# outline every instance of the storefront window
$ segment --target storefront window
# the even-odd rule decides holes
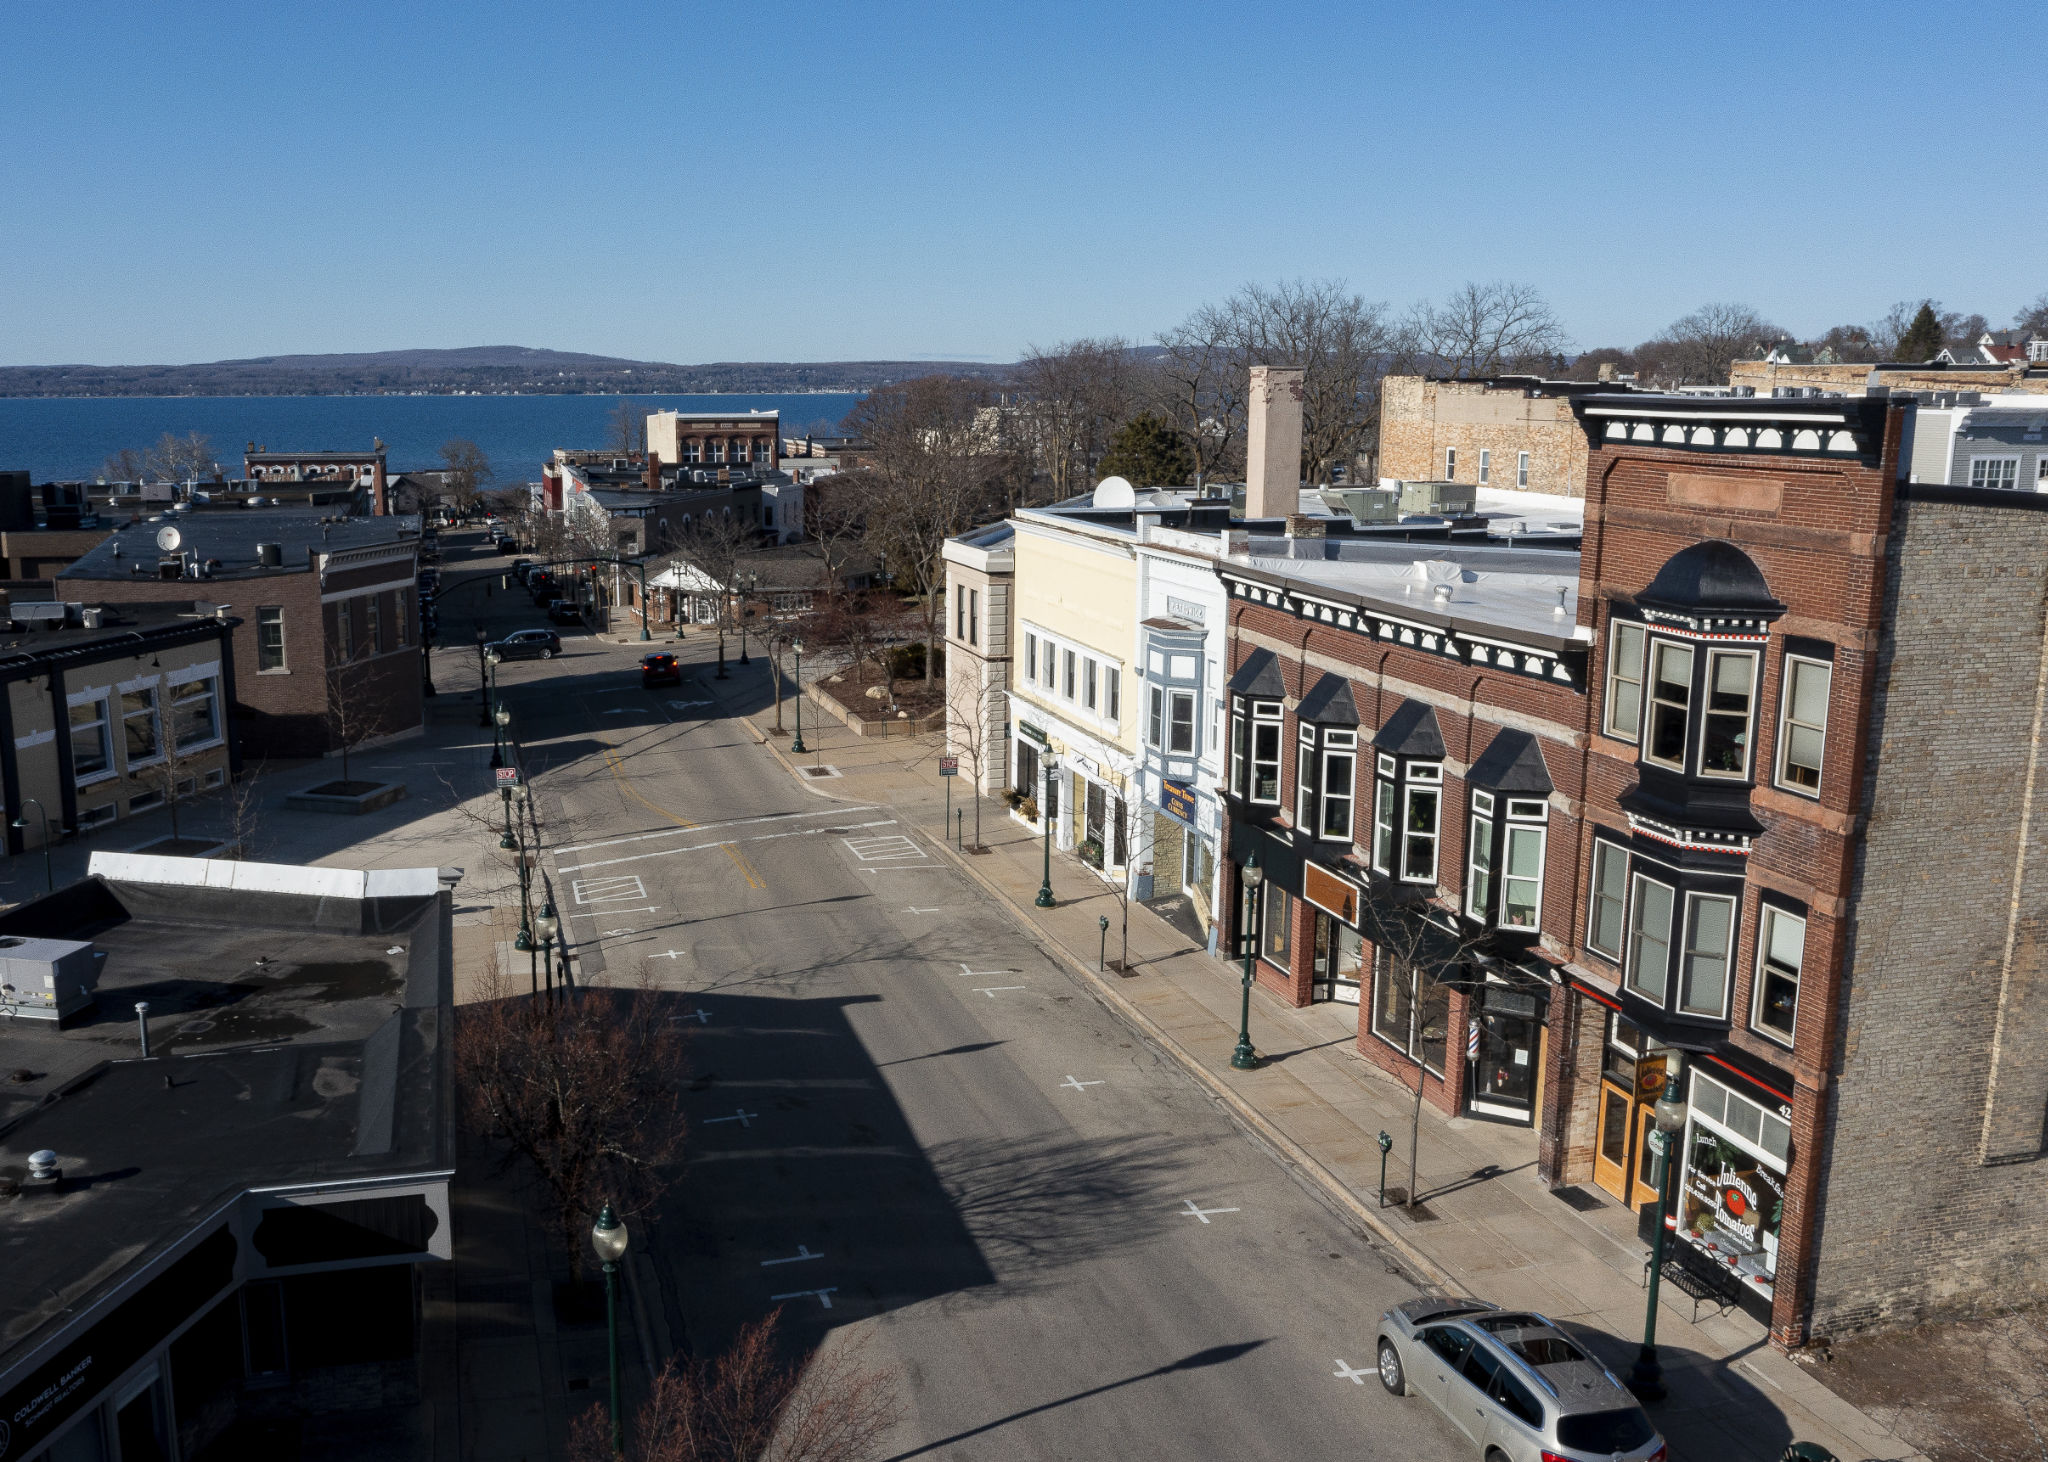
[[[1789,1122],[1781,1115],[1695,1071],[1692,1079],[1691,1110],[1686,1139],[1679,1219],[1680,1235],[1729,1266],[1754,1290],[1769,1297],[1774,1284],[1790,1136]]]
[[[1291,905],[1293,901],[1286,890],[1277,887],[1269,880],[1263,888],[1263,915],[1261,945],[1261,957],[1283,969],[1289,969]]]
[[[1377,958],[1373,1012],[1373,1031],[1438,1076],[1443,1073],[1448,1035],[1450,989],[1446,984],[1400,958],[1382,951]]]

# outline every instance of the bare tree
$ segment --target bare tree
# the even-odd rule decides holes
[[[104,458],[100,474],[111,482],[138,482],[148,475],[148,457],[145,452],[132,448],[122,448]]]
[[[245,765],[241,775],[231,779],[226,790],[226,833],[231,850],[227,857],[239,861],[259,861],[257,839],[261,823],[260,783],[266,764],[260,762],[253,769]]]
[[[1382,979],[1408,982],[1418,1048],[1436,1040],[1449,1049],[1449,995],[1473,985],[1470,962],[1478,940],[1465,932],[1455,912],[1421,890],[1377,880],[1360,901],[1374,951],[1376,987]],[[1409,1052],[1417,1062],[1412,1100],[1407,1207],[1419,1202],[1418,1164],[1420,1115],[1426,1083],[1426,1070],[1419,1052]]]
[[[1231,313],[1213,306],[1202,306],[1181,323],[1157,337],[1163,352],[1153,367],[1153,402],[1180,434],[1194,456],[1198,484],[1241,466],[1248,374]]]
[[[646,411],[643,405],[629,398],[621,400],[608,417],[607,449],[623,455],[642,454],[647,450]]]
[[[729,1348],[717,1358],[679,1365],[672,1356],[656,1375],[628,1431],[627,1455],[637,1462],[864,1462],[875,1455],[882,1439],[902,1418],[903,1408],[894,1374],[864,1365],[865,1338],[838,1339],[802,1363],[783,1360],[777,1337],[780,1309],[742,1327]],[[571,1425],[570,1462],[613,1462],[609,1420],[601,1407],[593,1407]]]
[[[1726,384],[1734,360],[1759,358],[1770,345],[1787,337],[1787,332],[1770,323],[1746,305],[1734,303],[1707,304],[1676,321],[1655,342],[1669,347],[1662,362],[1673,384]]]
[[[985,779],[988,752],[993,741],[989,728],[992,704],[1002,692],[977,680],[971,685],[963,675],[958,685],[950,687],[948,707],[952,726],[950,744],[966,754],[974,794],[975,840],[973,846],[976,851],[983,849],[982,804],[987,794]]]
[[[124,716],[129,766],[145,761],[137,780],[158,792],[169,815],[173,845],[181,844],[180,805],[198,796],[200,776],[216,758],[226,767],[226,751],[219,734],[226,709],[220,702],[217,682],[173,687],[166,682],[149,692],[153,699],[150,717]]]
[[[1036,465],[1048,475],[1052,500],[1059,501],[1093,485],[1092,468],[1107,449],[1110,433],[1145,403],[1151,393],[1148,370],[1138,362],[1131,342],[1119,337],[1070,340],[1050,349],[1028,348],[1015,373],[1023,398],[1018,408],[1023,434]]]
[[[858,469],[826,476],[812,483],[805,493],[805,530],[822,562],[827,598],[838,596],[852,561],[864,548],[867,536],[869,498],[878,481],[868,469]]]
[[[588,987],[558,999],[532,998],[493,966],[485,974],[480,1000],[461,1008],[455,1034],[456,1073],[472,1126],[524,1166],[547,1200],[552,1228],[581,1273],[586,1226],[604,1201],[624,1216],[646,1211],[665,1190],[685,1135],[681,1099],[686,1054],[677,1025],[666,1018],[659,993],[649,986],[630,992]]]
[[[719,674],[724,675],[726,634],[737,629],[739,561],[743,553],[759,545],[760,533],[750,520],[734,514],[706,512],[693,519],[678,536],[671,563],[682,562],[704,580],[715,608],[714,619],[718,637]]]
[[[459,513],[466,514],[475,506],[496,475],[485,453],[474,441],[467,439],[452,439],[441,445],[440,454],[446,466],[445,477],[448,498]]]
[[[330,742],[341,756],[343,795],[368,788],[357,788],[351,777],[350,758],[353,750],[382,729],[380,718],[364,694],[364,671],[353,663],[353,657],[343,657],[337,646],[327,670],[327,706],[324,719]],[[347,605],[344,600],[339,609],[346,613]]]
[[[169,481],[193,480],[212,474],[215,456],[209,436],[194,430],[181,437],[166,431],[144,457],[145,470],[152,476]]]
[[[1553,310],[1534,285],[1497,281],[1485,285],[1470,281],[1439,302],[1421,304],[1411,314],[1408,327],[1413,352],[1431,368],[1446,375],[1473,378],[1532,368],[1544,368],[1559,360],[1569,341]]]
[[[2048,292],[2044,292],[2031,303],[2015,314],[2014,323],[2017,329],[2041,335],[2048,335]]]
[[[944,541],[980,520],[990,510],[994,485],[1009,465],[999,446],[991,446],[977,430],[978,411],[989,404],[987,387],[979,382],[935,375],[874,391],[849,415],[848,423],[866,439],[874,456],[873,491],[867,510],[868,546],[881,554],[894,583],[919,602],[924,623],[925,678],[937,675],[939,627],[944,611]]]
[[[1303,458],[1309,481],[1328,482],[1332,467],[1374,441],[1382,381],[1399,338],[1383,303],[1368,302],[1339,281],[1294,282],[1271,286],[1247,285],[1221,307],[1231,316],[1242,363],[1293,366],[1303,370]]]

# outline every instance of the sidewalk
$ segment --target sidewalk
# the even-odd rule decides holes
[[[1412,1098],[1408,1090],[1355,1053],[1359,1006],[1322,1005],[1296,1010],[1259,989],[1253,995],[1251,1030],[1265,1063],[1250,1073],[1228,1067],[1239,1018],[1240,971],[1195,948],[1187,936],[1139,904],[1130,911],[1131,977],[1097,974],[1098,916],[1109,916],[1111,954],[1117,953],[1122,913],[1114,891],[1074,856],[1054,854],[1055,909],[1034,908],[1042,867],[1041,840],[993,799],[981,801],[981,833],[988,855],[954,852],[955,823],[947,823],[938,737],[868,740],[857,737],[806,699],[802,727],[808,754],[797,758],[772,730],[773,712],[753,716],[756,732],[786,765],[833,769],[799,779],[820,796],[890,806],[926,835],[1062,959],[1178,1059],[1183,1066],[1428,1286],[1543,1312],[1574,1325],[1612,1370],[1625,1375],[1645,1322],[1644,1255],[1633,1212],[1610,1201],[1581,1213],[1538,1180],[1533,1132],[1422,1109],[1418,1185],[1430,1217],[1420,1221],[1378,1206],[1381,1130],[1396,1139],[1386,1180],[1405,1186]],[[1764,1326],[1738,1311],[1717,1315],[1666,1288],[1658,1319],[1659,1351],[1671,1395],[1651,1410],[1678,1460],[1775,1462],[1791,1440],[1820,1443],[1846,1462],[1923,1456],[1877,1420],[1840,1399],[1797,1362],[1768,1346]],[[953,804],[973,845],[976,810],[965,778],[957,778]]]

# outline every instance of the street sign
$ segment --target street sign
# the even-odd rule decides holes
[[[958,775],[958,756],[941,756],[939,766],[939,774],[943,777],[952,777]]]
[[[510,787],[518,785],[520,781],[520,776],[517,767],[499,767],[495,771],[495,782],[500,787]]]
[[[1194,788],[1189,784],[1166,779],[1161,779],[1158,804],[1162,810],[1183,823],[1192,826],[1197,822],[1198,804]]]

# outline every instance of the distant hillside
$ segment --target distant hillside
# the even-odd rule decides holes
[[[76,365],[0,367],[0,396],[206,396],[507,393],[577,394],[855,392],[926,374],[945,373],[1004,381],[1014,368],[1008,365],[929,361],[798,362],[724,362],[684,366],[510,345],[326,355],[284,355],[184,365],[110,366]]]

